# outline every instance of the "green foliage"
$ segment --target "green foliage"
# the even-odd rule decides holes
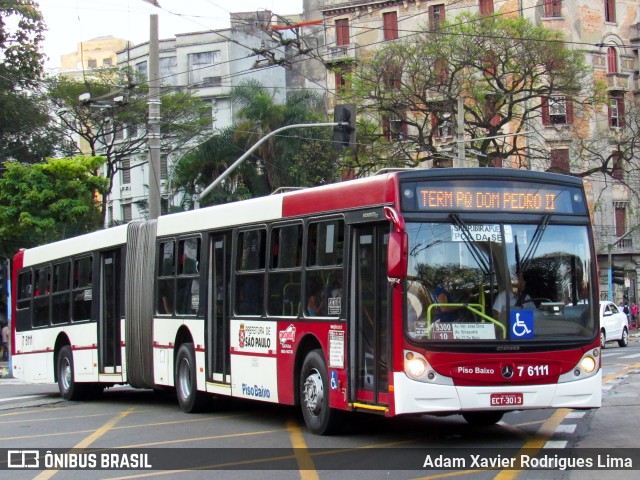
[[[0,4],[0,160],[14,159],[25,162],[41,161],[45,156],[51,153],[57,140],[46,127],[49,120],[46,103],[43,96],[39,93],[39,82],[43,76],[43,64],[44,56],[40,49],[45,25],[36,3],[30,0],[3,0]]]
[[[7,162],[0,183],[0,256],[9,256],[22,247],[26,248],[96,230],[100,224],[99,203],[96,199],[96,193],[105,189],[106,180],[94,174],[105,161],[104,157],[90,157],[78,156],[73,158],[47,159],[45,163],[27,165],[16,162]]]
[[[210,138],[197,148],[189,152],[180,159],[173,177],[175,186],[183,189],[189,194],[203,190],[259,140],[269,133],[286,125],[327,122],[321,97],[310,91],[303,90],[289,95],[285,103],[279,103],[274,92],[255,81],[248,81],[231,90],[231,99],[237,107],[238,122],[233,126]],[[341,169],[338,165],[335,152],[331,148],[331,128],[311,128],[291,129],[268,140],[248,158],[216,189],[203,200],[203,204],[217,204],[266,195],[281,187],[294,187],[318,185],[339,180]]]

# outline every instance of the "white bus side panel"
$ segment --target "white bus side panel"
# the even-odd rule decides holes
[[[153,332],[153,349],[154,381],[157,385],[175,386],[174,377],[174,356],[175,344],[178,331],[183,325],[188,329],[193,339],[196,359],[197,390],[206,391],[204,339],[204,319],[189,319],[155,318]]]
[[[13,358],[13,376],[30,382],[45,383],[54,383],[54,353],[53,349],[59,336],[63,335],[67,337],[72,348],[74,363],[75,380],[81,382],[98,381],[97,356],[97,322],[88,322],[58,327],[50,327],[21,332],[16,332],[16,354]]]

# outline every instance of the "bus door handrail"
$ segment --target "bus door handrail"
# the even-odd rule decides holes
[[[439,307],[449,307],[464,308],[481,317],[483,320],[487,320],[502,329],[503,339],[506,338],[506,327],[499,321],[487,315],[482,311],[483,307],[483,304],[463,303],[432,303],[427,309],[427,331],[431,336],[431,309]]]

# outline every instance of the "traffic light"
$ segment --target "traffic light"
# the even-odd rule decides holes
[[[612,276],[612,282],[613,284],[624,285],[625,283],[625,271],[624,267],[620,266],[613,265],[611,266]]]
[[[334,108],[334,122],[344,124],[333,126],[333,145],[336,150],[343,150],[347,148],[354,148],[356,141],[356,110],[355,105],[336,105]]]

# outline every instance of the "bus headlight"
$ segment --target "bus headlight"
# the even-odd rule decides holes
[[[411,351],[404,351],[404,371],[408,377],[414,380],[423,381],[427,381],[426,375],[430,368],[429,364],[424,356],[418,353]]]
[[[597,363],[595,359],[591,356],[584,356],[580,362],[580,366],[583,371],[588,374],[594,372],[597,367]]]
[[[599,359],[598,361],[599,352],[598,348],[585,353],[580,360],[571,370],[564,374],[560,375],[558,382],[561,383],[585,379],[595,375],[599,370]]]

